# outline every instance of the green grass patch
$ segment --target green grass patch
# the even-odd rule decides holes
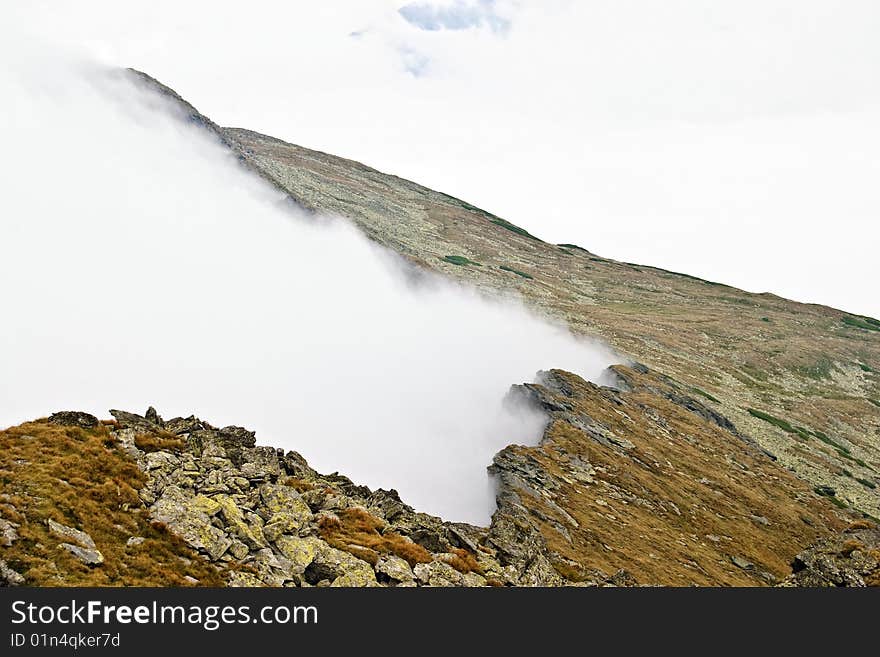
[[[803,376],[815,380],[823,380],[831,377],[831,373],[834,368],[834,361],[823,357],[811,365],[798,367],[796,371]]]
[[[467,265],[481,266],[480,263],[471,260],[463,256],[455,255],[448,255],[444,256],[443,260],[449,263],[459,266],[469,266]]]
[[[860,478],[856,478],[857,481],[868,488],[873,490],[877,488],[877,486],[873,481],[865,479]]]
[[[868,398],[868,401],[872,404],[878,407],[880,407],[880,401],[877,400],[872,398]]]
[[[829,496],[827,499],[836,506],[843,509],[848,508],[847,503],[840,499],[835,496]]]
[[[532,279],[534,277],[529,274],[515,269],[504,265],[500,265],[499,269],[509,272],[513,273],[523,278],[528,279]]]
[[[769,317],[762,317],[761,316],[760,321],[767,323],[771,323],[769,322],[771,321]]]
[[[846,508],[849,506],[843,501],[836,497],[836,491],[828,485],[820,485],[813,488],[816,494],[826,498],[837,507],[842,508]]]
[[[701,389],[696,387],[691,387],[692,391],[716,403],[722,403],[718,399],[709,393]]]
[[[577,250],[589,254],[590,252],[586,249],[575,244],[565,243],[561,244],[556,245],[566,249],[570,249]]]
[[[880,321],[872,318],[848,316],[842,316],[841,321],[846,325],[857,328],[880,332]]]
[[[767,381],[768,377],[767,373],[753,366],[749,365],[743,365],[740,369],[747,375],[753,379],[763,382]]]
[[[785,420],[781,419],[759,410],[751,408],[746,409],[750,415],[769,423],[789,433],[796,433],[795,428],[790,423]]]
[[[810,440],[812,436],[811,432],[805,428],[793,425],[787,421],[756,409],[748,408],[747,410],[752,416],[769,423],[779,428],[788,433],[794,434],[804,440]]]
[[[850,455],[850,450],[844,446],[838,443],[830,438],[824,433],[820,431],[813,431],[813,435],[823,442],[831,446],[843,455]]]
[[[524,229],[498,217],[490,219],[490,222],[505,229],[527,238],[541,242],[540,238],[533,235]]]
[[[874,369],[867,365],[862,363],[857,363],[858,367],[864,372],[869,373],[874,373],[875,371]]]

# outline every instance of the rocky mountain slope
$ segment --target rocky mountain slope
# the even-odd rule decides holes
[[[732,287],[650,267],[605,259],[575,244],[549,244],[501,218],[465,202],[355,162],[298,146],[244,129],[219,127],[171,90],[141,72],[131,74],[177,103],[184,116],[208,129],[237,154],[242,164],[288,195],[292,202],[308,210],[347,217],[372,239],[398,253],[419,267],[432,270],[493,294],[516,294],[536,310],[567,324],[576,333],[601,336],[619,352],[683,383],[774,455],[780,463],[816,487],[829,486],[846,505],[880,518],[880,321],[817,305],[797,303],[769,294],[751,294]]]
[[[446,522],[411,509],[392,491],[371,491],[339,474],[320,475],[299,455],[256,446],[254,434],[237,427],[218,429],[193,417],[164,421],[152,410],[144,416],[114,411],[115,421],[103,422],[81,413],[64,413],[0,432],[0,582],[36,584],[427,585],[791,585],[876,583],[878,563],[872,518],[880,515],[880,321],[740,290],[680,274],[604,259],[576,245],[551,245],[500,218],[457,199],[356,163],[241,129],[221,128],[148,75],[131,73],[174,102],[184,117],[214,134],[248,168],[307,210],[347,217],[375,241],[395,251],[418,268],[433,270],[491,294],[514,294],[545,315],[567,323],[576,333],[601,336],[634,364],[611,368],[614,387],[597,386],[560,369],[543,373],[540,383],[515,386],[517,393],[544,410],[550,420],[539,446],[507,446],[489,467],[498,485],[498,508],[488,529]]]

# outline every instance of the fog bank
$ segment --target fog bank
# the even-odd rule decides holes
[[[7,67],[0,72],[0,118],[6,130],[2,171],[0,287],[0,425],[5,426],[63,409],[86,410],[105,418],[110,407],[142,412],[151,403],[166,417],[194,413],[216,425],[237,424],[256,430],[259,443],[297,450],[319,471],[338,471],[372,487],[396,488],[407,503],[444,518],[486,524],[495,505],[485,468],[496,451],[509,443],[535,442],[545,419],[529,409],[504,407],[503,400],[511,384],[534,379],[537,370],[561,366],[594,380],[617,358],[603,345],[578,339],[529,313],[514,301],[494,301],[430,276],[413,285],[396,257],[377,248],[343,220],[300,216],[282,203],[281,195],[241,169],[229,153],[204,132],[180,119],[164,101],[120,75],[71,56],[6,40]]]

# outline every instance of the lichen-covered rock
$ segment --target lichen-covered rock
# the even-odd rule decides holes
[[[853,587],[880,586],[880,527],[869,521],[862,520],[852,524],[848,529],[837,535],[822,540],[797,555],[792,564],[792,574],[778,585],[787,587],[797,586],[806,587]]]
[[[91,566],[98,566],[104,563],[104,558],[100,551],[94,549],[84,548],[80,546],[67,543],[62,543],[58,546],[69,553],[86,565]]]
[[[0,547],[10,547],[15,541],[19,539],[19,536],[17,532],[18,524],[11,522],[0,517]]]
[[[266,547],[266,541],[262,534],[261,528],[255,525],[250,525],[246,522],[244,514],[232,498],[224,494],[219,494],[212,499],[220,505],[220,513],[223,517],[224,523],[227,527],[230,534],[237,537],[251,549],[261,549]]]
[[[291,572],[297,575],[301,575],[314,560],[318,553],[326,544],[318,538],[310,536],[304,537],[282,535],[276,539],[275,544],[280,553],[288,560],[291,565]]]
[[[168,486],[151,509],[153,518],[167,525],[170,530],[184,539],[191,547],[205,552],[211,559],[218,559],[232,546],[232,541],[225,532],[212,524],[210,516],[200,509],[193,496],[174,486]]]
[[[357,558],[351,554],[324,544],[320,548],[309,566],[304,570],[305,580],[312,584],[317,584],[324,579],[333,582],[343,577],[339,586],[357,586],[376,585],[375,573],[369,563]],[[362,583],[354,585],[354,581]]]
[[[47,522],[49,530],[53,535],[64,540],[81,546],[88,549],[96,549],[96,544],[89,534],[80,530],[67,526],[48,518]]]
[[[25,582],[25,578],[19,573],[10,567],[5,560],[0,559],[0,587],[22,586]]]
[[[48,420],[50,423],[65,426],[74,426],[88,429],[93,428],[98,426],[99,420],[94,416],[88,413],[69,411],[62,411],[51,414]]]
[[[381,555],[375,567],[378,578],[396,583],[411,582],[414,580],[414,573],[408,562],[401,558],[394,555]]]
[[[429,563],[417,564],[413,570],[415,577],[421,584],[434,587],[449,587],[464,586],[464,581],[463,576],[450,565],[442,561],[433,561]]]

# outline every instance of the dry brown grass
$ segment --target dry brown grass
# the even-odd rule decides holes
[[[481,575],[484,571],[477,561],[474,554],[462,548],[451,548],[449,553],[451,556],[445,557],[444,560],[455,569],[463,574],[473,572]]]
[[[141,450],[145,452],[166,451],[178,451],[184,447],[184,441],[173,434],[163,431],[156,431],[151,433],[141,434],[135,437],[135,445]]]
[[[596,569],[610,574],[624,568],[641,583],[673,585],[765,585],[760,570],[781,578],[789,575],[792,557],[819,538],[844,527],[836,511],[824,500],[816,500],[806,485],[733,435],[655,393],[666,385],[652,375],[640,375],[626,368],[636,390],[608,399],[610,394],[572,375],[562,374],[574,394],[564,402],[635,445],[629,452],[604,446],[566,422],[552,422],[541,446],[510,448],[538,462],[560,485],[552,501],[577,522],[577,526],[539,498],[524,496],[524,504],[535,509],[530,518],[540,530],[551,552],[561,556],[554,566],[564,577],[577,581]],[[596,468],[595,484],[568,483],[565,463],[558,454],[576,455]],[[740,555],[758,566],[751,570],[737,568],[729,555]],[[567,536],[557,529],[565,526]],[[752,518],[766,518],[766,524]]]
[[[377,563],[380,554],[393,554],[406,560],[411,566],[431,561],[432,555],[425,548],[394,532],[380,533],[386,524],[380,519],[359,508],[352,508],[341,511],[336,517],[324,516],[319,521],[319,533],[324,540],[333,547],[350,553],[374,565]]]
[[[281,484],[293,488],[301,493],[306,492],[315,488],[315,484],[305,480],[289,476],[282,478]]]
[[[47,424],[44,420],[24,424],[0,432],[0,493],[18,510],[15,514],[0,506],[0,513],[22,526],[17,530],[21,538],[10,547],[0,549],[0,555],[33,586],[185,586],[187,574],[206,586],[223,586],[223,574],[193,551],[162,525],[150,522],[137,494],[146,479],[135,463],[112,445],[107,427],[102,425],[92,430]],[[91,535],[106,560],[101,566],[90,568],[56,546],[62,541],[49,533],[46,522],[50,519],[82,530]],[[126,541],[129,536],[141,536],[146,539],[139,547],[126,548]]]
[[[851,539],[844,542],[840,550],[840,554],[845,557],[850,557],[852,553],[858,550],[863,550],[865,546],[862,542],[855,540]]]
[[[862,529],[873,529],[876,525],[872,521],[865,519],[860,519],[853,522],[847,527],[845,531],[848,532],[856,531]]]

